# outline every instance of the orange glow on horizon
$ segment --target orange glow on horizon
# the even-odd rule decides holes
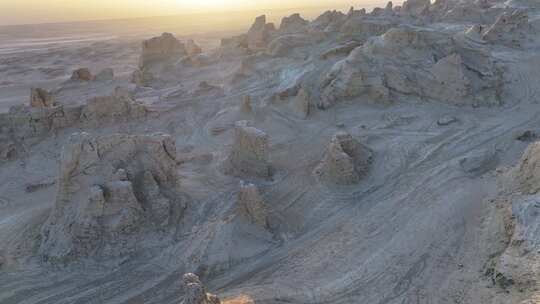
[[[376,4],[384,6],[387,0],[359,0],[355,1],[337,0],[293,0],[287,1],[273,0],[151,0],[30,0],[4,1],[0,0],[0,25],[75,21],[92,20],[117,19],[172,15],[200,12],[217,12],[253,10],[299,8],[304,7],[343,7],[349,5],[359,6]]]

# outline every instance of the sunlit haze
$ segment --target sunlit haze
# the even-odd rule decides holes
[[[17,24],[27,24],[110,19],[122,19],[127,18],[172,15],[200,12],[213,12],[236,11],[309,7],[344,7],[350,5],[360,6],[374,4],[384,4],[383,1],[372,0],[354,1],[308,0],[293,0],[289,1],[271,0],[199,0],[195,1],[187,0],[46,0],[20,0],[14,1],[0,0],[0,25]]]

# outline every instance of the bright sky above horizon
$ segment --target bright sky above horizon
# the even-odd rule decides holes
[[[19,24],[24,24],[92,20],[158,16],[210,11],[214,12],[227,11],[270,9],[310,7],[354,5],[359,7],[365,4],[384,4],[386,0],[358,0],[354,1],[340,0],[290,0],[286,1],[280,0],[0,0],[0,25]]]

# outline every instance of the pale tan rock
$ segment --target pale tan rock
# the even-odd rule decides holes
[[[242,182],[240,182],[240,189],[238,194],[237,203],[237,214],[244,218],[250,222],[264,228],[268,228],[268,213],[265,202],[259,192],[258,188],[253,184]]]
[[[262,15],[257,17],[254,23],[249,30],[246,37],[248,49],[257,50],[265,49],[269,42],[271,41],[272,35],[276,30],[274,24],[270,23],[266,23],[266,15]]]
[[[88,68],[81,68],[74,71],[73,72],[71,78],[72,81],[91,81],[95,79],[95,77],[93,76]]]
[[[250,95],[247,95],[243,97],[240,108],[240,112],[244,114],[248,114],[253,112],[252,104]]]
[[[540,142],[535,142],[528,146],[515,169],[515,176],[518,189],[527,194],[537,194],[540,190]]]
[[[164,33],[160,36],[149,39],[142,42],[142,51],[139,63],[140,70],[151,69],[156,65],[172,63],[187,55],[186,46],[178,40],[172,33]]]
[[[220,304],[221,302],[219,298],[215,295],[207,292],[205,287],[201,282],[198,276],[192,273],[187,273],[183,275],[183,282],[184,298],[181,303],[184,304]]]
[[[373,155],[370,149],[366,147],[353,138],[350,134],[343,132],[339,132],[332,137],[325,156],[318,166],[314,170],[314,174],[324,181],[340,185],[348,185],[358,183],[368,173]]]
[[[235,123],[234,134],[234,141],[227,160],[226,167],[227,173],[233,174],[254,176],[262,178],[267,178],[271,176],[271,170],[269,160],[269,136],[262,131],[250,126],[249,125],[248,121],[239,121]]]
[[[30,101],[30,106],[39,108],[42,107],[52,107],[56,105],[55,99],[53,95],[46,90],[41,88],[32,88],[31,90]]]

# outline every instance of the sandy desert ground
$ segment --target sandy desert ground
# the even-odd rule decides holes
[[[163,27],[140,26],[121,32],[96,31],[96,25],[80,25],[41,37],[13,26],[0,31],[0,304],[90,303],[201,304],[212,303],[418,303],[540,304],[540,52],[540,5],[534,0],[410,0],[368,10],[328,11],[317,17],[291,14],[274,24],[261,15],[243,30],[216,31],[210,34],[162,33]]]

